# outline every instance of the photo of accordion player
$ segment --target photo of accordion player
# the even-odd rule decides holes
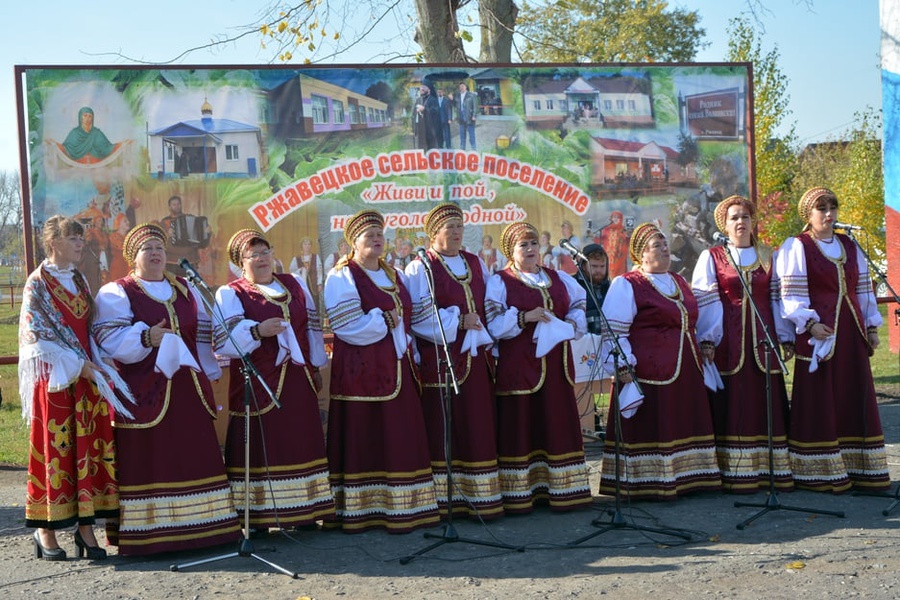
[[[171,228],[171,242],[174,247],[189,247],[204,248],[208,246],[211,236],[211,231],[206,217],[184,214],[172,219]]]

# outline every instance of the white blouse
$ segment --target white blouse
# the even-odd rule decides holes
[[[697,336],[699,341],[709,341],[718,346],[723,337],[723,308],[719,292],[715,264],[708,250],[704,250],[699,257],[693,273],[691,286],[698,303],[699,311],[697,326]],[[772,273],[770,289],[770,303],[774,319],[775,331],[771,332],[780,343],[794,342],[794,334],[790,325],[781,314],[780,294],[777,275]],[[740,248],[730,245],[726,247],[735,263],[741,267],[750,267],[758,261],[758,254],[755,247]]]
[[[507,289],[500,274],[493,274],[487,282],[486,299],[487,326],[489,334],[495,339],[510,339],[522,333],[523,329],[518,326],[519,308],[507,306]],[[575,323],[575,332],[574,339],[579,339],[587,332],[587,326],[585,310],[586,304],[586,292],[571,276],[561,271],[556,271],[570,298],[570,305],[564,318]],[[516,270],[514,272],[520,281],[531,287],[548,288],[552,282],[543,268],[536,273],[527,273]]]
[[[142,321],[133,322],[134,316],[128,297],[122,287],[116,282],[111,282],[102,286],[96,298],[97,316],[94,325],[95,330],[102,332],[101,347],[106,354],[123,363],[132,364],[141,361],[151,353],[152,349],[142,346],[141,339],[142,333],[156,323],[148,324]],[[199,291],[189,282],[188,287],[196,302],[198,309],[197,349],[200,365],[209,378],[215,380],[221,376],[221,371],[212,349],[212,323]],[[144,291],[155,300],[164,302],[172,298],[173,288],[169,282],[164,279],[160,281],[140,280]]]
[[[244,308],[234,289],[228,286],[221,286],[216,293],[216,301],[224,322],[238,320],[237,324],[232,328],[230,334],[238,348],[249,354],[259,348],[262,342],[253,338],[250,329],[259,322],[245,317]],[[304,280],[296,274],[290,274],[300,286],[304,295],[304,303],[309,317],[307,336],[310,351],[309,362],[313,367],[323,367],[327,362],[327,356],[325,352],[323,335],[314,300]],[[266,296],[277,297],[284,295],[286,291],[277,278],[267,284],[256,284],[257,288]],[[216,350],[219,355],[230,358],[239,358],[241,354],[225,336],[219,340]]]
[[[406,332],[402,318],[390,332],[383,316],[384,311],[376,306],[367,313],[362,310],[360,297],[349,266],[338,269],[333,269],[326,278],[324,290],[325,303],[330,325],[335,335],[347,343],[360,346],[371,345],[381,340],[390,333],[393,337],[398,360],[413,340]],[[391,288],[393,284],[388,275],[382,268],[374,271],[363,268],[364,272],[381,288]],[[396,270],[397,277],[405,286],[407,282],[404,272]]]
[[[783,316],[793,324],[798,334],[804,332],[809,319],[819,322],[821,317],[810,306],[806,259],[803,244],[797,237],[790,237],[782,245],[775,262],[775,270],[781,280],[781,308]],[[867,262],[859,248],[855,247],[854,255],[847,260],[856,260],[860,275],[855,291],[861,308],[866,327],[882,325],[883,320],[879,311],[873,289]],[[843,255],[844,247],[835,235],[831,243],[816,242],[818,248],[826,256],[833,260],[839,259]]]

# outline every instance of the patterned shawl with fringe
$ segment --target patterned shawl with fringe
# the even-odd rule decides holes
[[[29,275],[24,287],[19,326],[19,364],[18,369],[19,389],[23,419],[31,420],[34,387],[40,378],[50,379],[50,365],[72,362],[73,356],[82,361],[97,357],[94,361],[103,371],[95,372],[99,394],[119,413],[131,417],[120,397],[135,405],[135,400],[127,384],[110,365],[99,359],[100,351],[91,335],[89,357],[73,330],[66,323],[62,314],[52,301],[50,292],[41,276],[42,265]],[[51,382],[50,391],[62,389],[73,382]]]

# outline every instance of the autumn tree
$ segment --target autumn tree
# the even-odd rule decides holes
[[[884,211],[884,194],[880,135],[881,121],[880,116],[870,109],[857,114],[853,127],[837,140],[808,145],[800,155],[794,183],[796,197],[811,187],[824,186],[834,191],[840,201],[840,220],[862,226],[865,233],[857,235],[859,240],[875,260],[882,259],[885,254]]]
[[[15,254],[22,258],[24,252],[22,236],[23,220],[22,205],[20,193],[20,184],[18,173],[14,171],[0,171],[0,255],[7,257]]]
[[[514,0],[414,0],[410,3],[402,0],[368,0],[356,3],[339,3],[322,0],[305,0],[291,4],[277,3],[264,10],[261,19],[252,26],[262,35],[263,43],[282,61],[324,62],[339,57],[368,35],[379,24],[385,21],[402,24],[395,29],[396,35],[384,40],[385,55],[431,63],[453,63],[474,62],[474,58],[467,55],[463,43],[474,39],[472,31],[477,29],[480,39],[479,62],[509,63],[512,59],[512,46],[518,10]],[[361,30],[347,31],[348,24],[360,21],[359,14],[367,15]],[[410,38],[421,48],[414,54],[402,54]],[[406,12],[411,4],[415,18]]]
[[[668,0],[607,0],[603,2],[592,0],[554,0],[547,2],[525,2],[519,16],[516,32],[525,39],[521,60],[528,62],[687,62],[694,59],[698,50],[708,44],[703,41],[706,31],[699,26],[700,16],[696,10],[692,11],[682,8],[670,8]]]
[[[730,62],[751,62],[753,71],[753,95],[754,121],[752,129],[755,165],[755,185],[760,237],[766,244],[777,245],[788,236],[797,234],[802,226],[795,211],[785,211],[785,207],[790,204],[793,193],[792,180],[797,167],[795,149],[798,144],[793,123],[788,125],[785,133],[778,135],[778,131],[790,116],[788,86],[788,79],[779,67],[780,54],[776,46],[765,53],[755,30],[746,18],[737,18],[730,21],[728,29],[729,40],[726,60]]]

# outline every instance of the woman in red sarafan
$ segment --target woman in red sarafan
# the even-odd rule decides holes
[[[119,519],[107,523],[107,536],[119,549],[119,555],[143,555],[205,547],[238,540],[239,526],[214,425],[216,411],[210,378],[219,378],[221,371],[212,352],[212,325],[198,290],[166,270],[166,232],[155,224],[143,224],[133,228],[124,241],[124,256],[133,269],[128,276],[102,286],[97,296],[97,317],[93,330],[102,349],[117,362],[123,377],[137,394],[132,417],[115,411],[120,501]]]
[[[43,230],[43,241],[47,258],[28,278],[24,290],[19,332],[19,364],[18,371],[23,414],[31,424],[26,507],[26,526],[37,528],[34,535],[35,556],[47,560],[66,560],[66,552],[59,545],[55,531],[76,524],[75,540],[79,555],[94,559],[106,558],[106,552],[98,546],[92,527],[97,518],[118,516],[119,503],[110,402],[128,414],[113,393],[113,385],[126,397],[130,397],[128,390],[112,369],[97,359],[99,353],[89,334],[95,307],[85,279],[74,266],[80,259],[84,247],[83,226],[74,220],[54,215],[46,221]]]

